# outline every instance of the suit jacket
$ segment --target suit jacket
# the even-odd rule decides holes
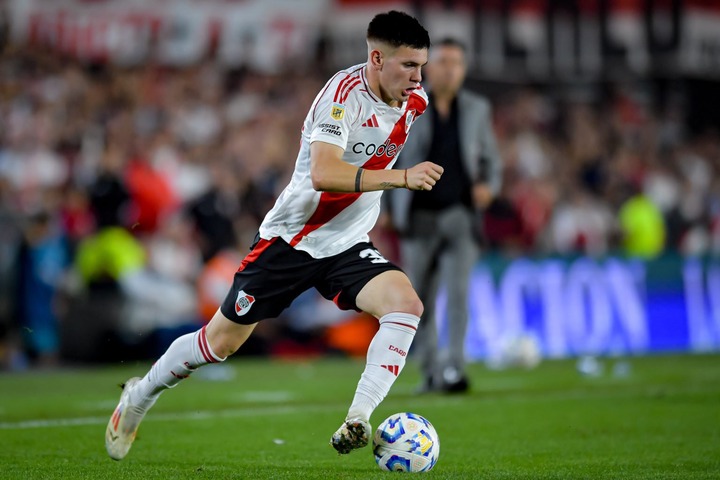
[[[490,103],[483,97],[462,88],[458,94],[459,136],[462,160],[473,183],[478,183],[482,173],[484,183],[488,184],[495,195],[499,192],[502,179],[502,161],[499,154],[492,126],[491,109]],[[424,114],[415,120],[394,168],[405,169],[425,161],[431,145],[433,135],[432,112],[433,106],[431,102]],[[413,192],[406,189],[396,189],[388,192],[388,207],[395,227],[401,232],[407,231],[411,203]]]

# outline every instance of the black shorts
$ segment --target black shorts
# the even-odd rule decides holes
[[[270,240],[260,239],[243,261],[234,276],[233,285],[221,306],[223,316],[239,324],[252,324],[264,319],[277,317],[285,309],[302,293],[312,287],[316,288],[326,299],[334,301],[343,310],[358,309],[355,301],[359,292],[372,279],[383,272],[401,269],[387,260],[368,242],[360,243],[337,255],[317,260],[304,251],[294,249],[278,236]]]

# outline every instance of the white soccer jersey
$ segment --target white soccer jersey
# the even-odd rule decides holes
[[[339,146],[344,149],[343,160],[350,164],[367,169],[391,169],[404,144],[414,119],[425,111],[428,99],[421,87],[414,91],[401,107],[390,107],[370,91],[365,74],[365,63],[339,72],[328,82],[316,98],[303,124],[301,145],[292,178],[260,226],[260,236],[265,239],[280,237],[296,249],[305,251],[315,258],[322,258],[341,253],[357,243],[369,240],[368,234],[379,216],[382,191],[359,193],[335,193],[315,191],[312,186],[310,168],[310,146],[312,142],[321,141]]]

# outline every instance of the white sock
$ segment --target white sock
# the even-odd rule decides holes
[[[355,395],[346,419],[353,419],[358,418],[368,421],[372,413],[388,393],[395,380],[405,365],[407,354],[421,319],[413,314],[394,312],[380,318],[380,327],[373,339],[368,349],[366,367],[358,384]]]
[[[206,364],[222,362],[226,359],[218,357],[212,350],[207,340],[206,333],[206,325],[196,332],[184,335],[176,339],[162,356],[156,362],[142,380],[130,391],[130,399],[132,403],[143,409],[149,409],[164,390],[175,387],[181,380],[186,378],[199,367]]]

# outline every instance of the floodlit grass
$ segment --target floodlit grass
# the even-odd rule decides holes
[[[204,369],[175,389],[164,394],[144,422],[128,458],[118,463],[108,458],[104,449],[104,428],[121,392],[116,385],[130,376],[144,374],[148,364],[115,367],[0,375],[0,479],[41,479],[387,479],[401,474],[379,472],[369,448],[339,457],[328,444],[329,437],[341,423],[363,366],[360,362],[338,359],[286,362],[240,359],[226,363],[228,371]],[[468,396],[413,395],[418,376],[414,366],[409,366],[372,419],[376,426],[386,416],[399,411],[414,411],[427,417],[435,425],[442,443],[440,459],[434,470],[423,476],[432,479],[720,479],[720,356],[661,356],[631,359],[630,375],[619,377],[611,375],[612,361],[606,361],[606,374],[597,378],[580,377],[571,361],[546,362],[534,371],[487,371],[481,364],[470,368],[473,390]],[[232,379],[211,379],[231,373]]]

